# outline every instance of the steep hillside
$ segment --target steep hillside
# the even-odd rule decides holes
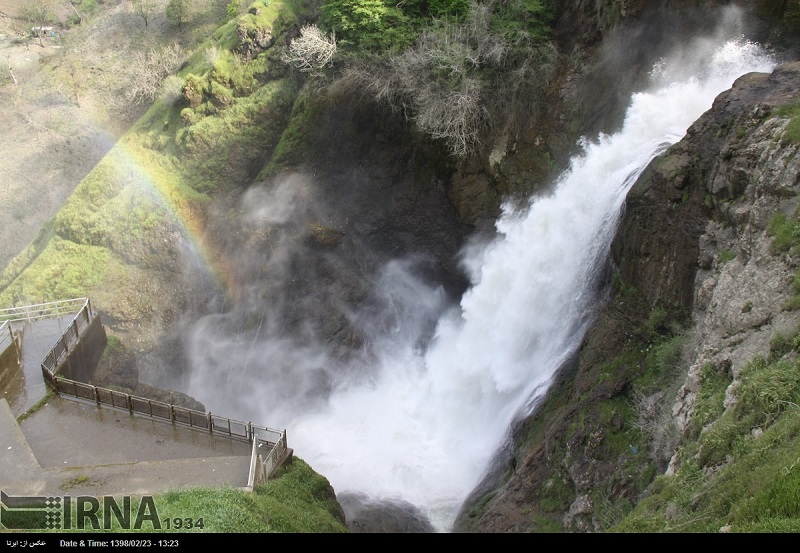
[[[740,78],[689,131],[687,137],[654,162],[629,194],[624,219],[614,248],[611,296],[575,360],[534,417],[518,426],[509,464],[489,492],[476,497],[461,517],[461,529],[496,531],[602,530],[639,531],[797,531],[799,516],[794,467],[800,448],[797,436],[800,369],[797,363],[796,258],[794,230],[800,169],[796,131],[800,64],[781,65],[772,75],[753,74]],[[668,473],[651,483],[655,474]]]

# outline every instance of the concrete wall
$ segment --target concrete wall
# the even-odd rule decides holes
[[[99,315],[96,315],[78,342],[70,352],[67,359],[63,364],[59,373],[63,377],[83,383],[90,383],[107,342],[107,337]]]
[[[4,390],[5,388],[20,368],[20,339],[19,336],[9,344],[4,351],[0,352],[0,391]]]

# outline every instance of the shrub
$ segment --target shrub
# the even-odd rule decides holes
[[[320,20],[324,27],[337,34],[344,46],[381,52],[400,51],[411,43],[415,34],[411,26],[411,21],[393,2],[385,0],[330,0],[320,7]]]
[[[788,219],[785,213],[781,212],[773,216],[768,223],[767,232],[768,236],[775,237],[770,249],[775,253],[788,251],[794,247],[797,247],[800,243],[800,222]]]
[[[175,26],[182,27],[183,24],[188,21],[189,15],[189,5],[188,0],[169,0],[167,4],[165,14],[168,21]]]
[[[800,103],[783,107],[777,109],[775,114],[780,117],[784,117],[789,119],[787,126],[781,139],[781,144],[800,144]]]
[[[300,36],[294,39],[289,46],[288,50],[282,54],[282,61],[304,72],[313,72],[331,64],[337,48],[334,32],[327,36],[315,25],[304,25],[300,31]]]
[[[126,92],[126,98],[130,101],[137,103],[150,102],[156,98],[161,90],[161,82],[178,68],[184,57],[184,51],[176,42],[159,49],[152,48],[147,52],[138,52],[133,55],[127,67],[130,77],[131,86]]]

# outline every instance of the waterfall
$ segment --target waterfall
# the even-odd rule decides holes
[[[461,503],[478,482],[490,458],[508,437],[509,425],[516,415],[546,390],[559,366],[575,351],[591,321],[591,311],[597,295],[597,269],[606,260],[627,191],[651,160],[684,135],[687,129],[738,76],[749,71],[770,71],[772,63],[759,47],[743,40],[705,43],[693,49],[703,55],[687,74],[688,61],[683,56],[677,68],[666,58],[653,69],[651,89],[633,95],[620,132],[584,141],[582,150],[548,194],[532,198],[525,208],[506,207],[497,225],[497,238],[489,243],[470,246],[463,262],[473,284],[457,306],[440,316],[432,342],[421,352],[416,327],[427,313],[440,313],[443,303],[442,291],[415,278],[402,261],[388,265],[379,283],[387,292],[386,308],[394,310],[395,322],[373,341],[383,353],[373,373],[358,381],[339,382],[323,404],[294,409],[271,405],[263,406],[261,421],[271,424],[277,418],[286,424],[294,451],[330,480],[337,492],[357,491],[379,499],[401,499],[422,508],[438,531],[451,528]]]

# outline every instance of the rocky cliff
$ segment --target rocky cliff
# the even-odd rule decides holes
[[[712,109],[691,127],[686,137],[653,162],[629,194],[624,218],[614,246],[609,281],[610,297],[584,343],[578,359],[568,367],[534,417],[519,424],[511,450],[462,513],[457,529],[485,531],[601,530],[611,528],[648,493],[653,476],[692,460],[715,472],[737,459],[734,454],[712,463],[689,445],[707,435],[726,411],[734,409],[743,369],[759,356],[772,360],[797,356],[789,342],[797,332],[796,289],[793,284],[797,267],[794,232],[800,169],[796,131],[791,130],[800,96],[800,63],[779,66],[772,74],[750,74],[739,79],[731,90],[719,96]],[[712,380],[718,383],[716,401],[709,401]],[[797,368],[786,365],[790,381]],[[791,391],[782,401],[795,401]]]

